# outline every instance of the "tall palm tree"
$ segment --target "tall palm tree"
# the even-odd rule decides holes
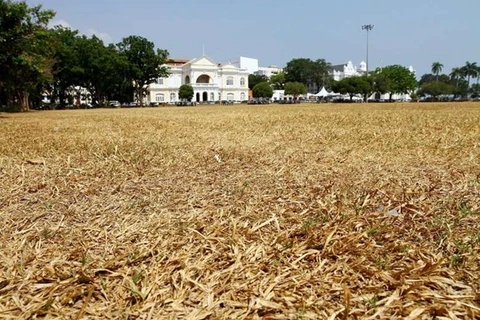
[[[458,83],[459,79],[463,78],[464,76],[464,74],[461,68],[455,67],[451,69],[450,78],[455,81],[456,87],[458,87]]]
[[[477,64],[474,62],[470,63],[472,62],[467,61],[463,67],[461,68],[467,78],[468,88],[470,88],[470,81],[471,77],[476,78],[478,73],[477,68]]]
[[[480,76],[480,66],[477,66],[476,71],[476,77],[477,85],[479,84]]]
[[[443,67],[444,67],[442,63],[438,62],[433,62],[432,65],[431,69],[432,73],[436,75],[436,81],[438,82],[439,73],[442,71]]]

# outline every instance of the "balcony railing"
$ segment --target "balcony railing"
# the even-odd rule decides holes
[[[215,88],[219,86],[218,84],[204,83],[193,83],[190,85],[194,88],[204,88],[206,87],[211,88]]]

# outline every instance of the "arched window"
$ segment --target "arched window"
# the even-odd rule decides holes
[[[215,99],[214,98],[214,94],[212,91],[210,94],[210,101],[214,101]]]
[[[227,96],[227,101],[233,101],[234,99],[234,94],[232,93],[228,93]]]
[[[171,93],[170,96],[170,102],[175,102],[176,100],[176,94],[175,93]]]
[[[207,74],[203,74],[197,78],[196,83],[210,83],[210,76],[206,75]]]
[[[245,100],[245,94],[243,91],[240,95],[240,100],[243,101]]]
[[[164,94],[158,93],[160,94],[156,94],[155,98],[156,100],[156,102],[164,102]]]
[[[227,76],[226,85],[232,86],[234,83],[234,78],[232,76],[229,76],[228,78]]]
[[[246,78],[242,77],[240,79],[240,84],[242,87],[245,86],[245,79]]]
[[[190,77],[187,75],[185,78],[185,84],[190,84]]]

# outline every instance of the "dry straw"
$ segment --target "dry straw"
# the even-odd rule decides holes
[[[0,124],[0,319],[301,319],[471,319],[480,318],[480,104],[413,104],[355,105],[253,106],[61,111],[1,115]]]

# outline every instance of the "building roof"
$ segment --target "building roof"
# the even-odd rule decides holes
[[[172,58],[167,61],[167,65],[183,65],[190,61],[192,59],[184,59]]]
[[[338,71],[343,72],[344,70],[345,65],[347,65],[347,63],[342,64],[334,65],[330,66],[330,69],[333,71]]]

